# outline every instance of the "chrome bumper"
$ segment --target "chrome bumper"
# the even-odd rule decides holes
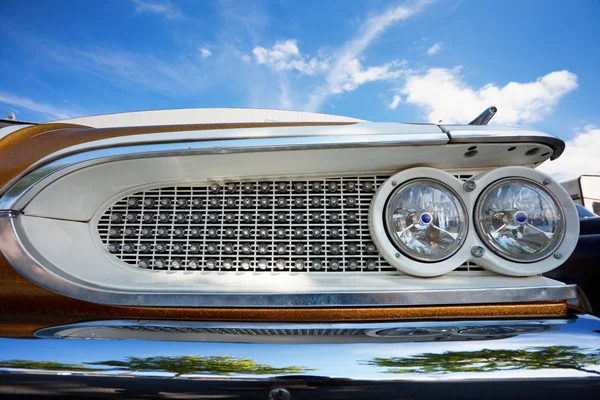
[[[35,339],[0,339],[0,395],[71,397],[227,398],[280,398],[354,398],[381,396],[392,398],[559,397],[574,396],[593,397],[600,388],[600,319],[586,315],[560,319],[429,322],[326,324],[179,322],[157,321],[107,321],[77,324],[38,331]]]

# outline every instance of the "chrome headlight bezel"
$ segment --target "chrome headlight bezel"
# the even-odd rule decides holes
[[[439,276],[452,271],[462,264],[463,260],[468,259],[469,249],[464,247],[469,235],[471,221],[469,205],[460,194],[463,185],[461,181],[449,173],[438,169],[423,167],[418,167],[402,171],[394,175],[382,184],[372,200],[369,215],[369,227],[370,233],[380,253],[389,263],[400,271],[410,275],[425,277]],[[388,203],[394,193],[404,185],[414,180],[429,180],[441,184],[455,195],[463,210],[465,227],[464,234],[454,252],[439,260],[431,262],[420,261],[401,252],[396,245],[390,238],[387,228],[387,213]]]
[[[475,229],[484,243],[491,251],[508,260],[520,263],[531,263],[541,261],[551,256],[559,247],[564,239],[565,233],[565,218],[563,210],[554,194],[545,188],[544,185],[530,179],[519,177],[506,177],[494,182],[483,190],[476,201],[473,212]],[[552,201],[558,215],[557,222],[557,230],[556,235],[544,251],[538,254],[518,256],[505,250],[495,241],[487,235],[483,223],[483,209],[492,193],[507,183],[519,183],[528,185],[547,196]],[[518,211],[514,214],[525,213],[522,211]],[[527,214],[523,214],[526,218],[527,218]]]
[[[481,236],[477,231],[477,223],[472,224],[476,227],[473,232],[477,241],[487,250],[484,256],[474,262],[491,271],[510,276],[527,276],[539,274],[555,269],[564,263],[574,250],[579,238],[579,220],[575,205],[566,191],[560,184],[547,175],[532,168],[522,167],[504,167],[484,173],[476,179],[477,189],[472,192],[474,208],[472,216],[474,220],[478,217],[477,212],[478,200],[486,191],[494,189],[495,183],[509,179],[515,179],[528,181],[539,186],[555,200],[563,216],[563,230],[560,242],[545,256],[535,260],[520,260],[516,257],[509,259],[499,253],[492,245],[487,243],[485,236]]]
[[[573,253],[579,237],[579,220],[575,206],[570,197],[560,184],[545,174],[534,169],[525,167],[504,167],[486,172],[473,178],[470,186],[448,173],[434,168],[419,167],[402,171],[388,179],[379,189],[372,201],[369,216],[369,231],[380,253],[389,263],[400,271],[414,276],[431,277],[448,273],[467,262],[472,262],[489,271],[508,276],[530,276],[544,273],[560,266]],[[564,224],[562,238],[549,254],[540,259],[530,260],[509,259],[500,255],[478,234],[477,229],[469,228],[477,225],[476,204],[482,193],[498,182],[510,178],[526,180],[542,186],[555,200],[562,212]],[[391,241],[386,230],[385,213],[388,199],[398,186],[415,179],[431,179],[443,183],[454,191],[462,201],[467,212],[468,231],[462,246],[453,254],[440,262],[425,262],[416,260],[402,254]]]

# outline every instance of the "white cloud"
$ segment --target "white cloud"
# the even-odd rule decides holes
[[[328,64],[326,60],[313,57],[303,56],[300,52],[296,40],[292,39],[283,41],[279,41],[270,49],[258,46],[253,49],[253,53],[257,63],[265,65],[277,71],[285,71],[294,70],[307,75],[313,75],[317,72],[324,71],[328,68]]]
[[[347,80],[348,75],[346,70],[348,65],[360,56],[360,55],[375,39],[387,29],[394,24],[405,20],[418,13],[427,5],[432,2],[429,0],[422,0],[411,4],[392,7],[380,14],[372,16],[365,21],[355,36],[343,46],[333,59],[332,66],[329,71],[326,78],[326,83],[317,88],[310,96],[307,106],[307,110],[315,110],[319,109],[327,97],[334,93],[336,89],[344,85],[344,81]]]
[[[171,20],[179,19],[183,19],[183,15],[180,9],[169,1],[165,2],[153,2],[145,0],[130,0],[135,4],[135,8],[136,12],[142,13],[146,13],[155,14]]]
[[[423,108],[426,112],[428,121],[437,121],[441,120],[445,123],[467,123],[490,105],[498,107],[499,111],[492,121],[494,123],[512,124],[529,123],[538,121],[551,112],[553,108],[563,96],[577,88],[577,75],[565,70],[552,72],[539,78],[535,81],[525,83],[511,82],[500,88],[491,82],[480,88],[474,88],[468,85],[460,76],[460,67],[452,69],[436,68],[429,69],[425,74],[409,76],[401,92],[406,96],[406,102]]]
[[[211,56],[212,54],[212,53],[209,49],[205,48],[201,48],[200,51],[202,59],[203,58],[207,58]]]
[[[430,56],[434,55],[440,52],[442,48],[442,43],[440,42],[438,42],[433,45],[427,50],[427,54]]]
[[[397,79],[402,75],[407,73],[407,70],[403,69],[405,63],[398,60],[393,61],[380,66],[363,68],[358,59],[352,59],[344,66],[336,80],[336,84],[330,87],[331,94],[338,94],[344,92],[349,92],[366,83],[376,81]]]
[[[250,63],[251,61],[251,57],[249,55],[245,54],[244,53],[241,57],[242,61],[244,61],[246,63]]]
[[[388,109],[395,110],[397,107],[401,101],[401,97],[398,95],[394,95],[392,100],[390,104],[388,105]]]
[[[567,180],[576,178],[583,174],[600,175],[600,164],[599,160],[600,140],[600,128],[592,125],[587,125],[582,131],[578,132],[574,138],[566,143],[566,148],[562,155],[556,160],[543,163],[538,169],[552,176],[559,181]]]
[[[9,104],[9,105],[23,108],[44,114],[53,119],[64,119],[72,117],[77,114],[70,110],[66,110],[61,108],[46,104],[37,102],[29,98],[12,95],[12,94],[0,91],[0,103]]]
[[[407,75],[412,72],[405,67],[406,61],[394,60],[380,65],[372,66],[364,65],[362,54],[373,41],[389,27],[407,19],[419,12],[433,0],[417,0],[404,5],[391,7],[382,13],[371,16],[362,23],[356,33],[341,47],[324,55],[324,50],[320,50],[316,56],[304,54],[299,49],[297,40],[291,39],[276,42],[272,47],[255,46],[252,52],[253,58],[257,64],[267,66],[272,70],[278,73],[278,77],[272,77],[271,82],[279,78],[281,83],[282,73],[293,71],[305,75],[314,76],[324,73],[324,83],[314,86],[310,93],[305,89],[294,90],[295,97],[308,97],[303,108],[310,111],[318,110],[329,96],[352,91],[364,84],[377,81],[391,81]],[[289,85],[278,85],[281,92],[286,88],[290,94]],[[281,101],[279,106],[290,105],[289,101]],[[289,99],[289,95],[282,93],[280,98]]]

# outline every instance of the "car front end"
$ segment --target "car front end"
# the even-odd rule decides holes
[[[565,143],[549,133],[529,129],[486,126],[495,108],[467,125],[376,123],[310,113],[279,113],[268,123],[263,112],[208,110],[209,122],[148,125],[149,115],[120,115],[0,129],[0,248],[4,257],[0,261],[0,392],[4,395],[75,397],[136,396],[162,398],[268,398],[457,397],[503,397],[591,395],[600,387],[600,325],[575,285],[544,276],[564,264],[578,250],[579,220],[574,203],[557,181],[536,169],[541,163],[560,157]]]

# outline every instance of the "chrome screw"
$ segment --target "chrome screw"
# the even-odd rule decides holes
[[[483,247],[479,246],[474,246],[471,248],[471,252],[474,257],[478,258],[482,257],[485,253],[485,249]]]
[[[398,258],[400,258],[400,253],[395,253],[395,257]]]
[[[544,184],[542,185],[546,185],[545,186],[550,184],[550,180],[546,179],[544,179],[542,183]]]
[[[476,188],[476,183],[473,181],[466,181],[465,183],[464,181],[463,187],[465,191],[470,192],[474,191]]]
[[[392,184],[391,182],[392,186],[396,186],[397,184],[397,182],[393,181],[392,180]]]
[[[559,259],[561,258],[561,254],[559,253],[554,253],[553,256],[555,259]]]

